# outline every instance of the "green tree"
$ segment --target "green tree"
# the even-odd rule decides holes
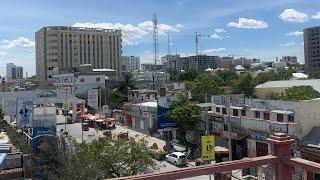
[[[320,69],[315,69],[311,70],[308,74],[310,79],[311,78],[316,79],[320,79]]]
[[[254,94],[254,89],[255,87],[252,76],[250,72],[244,72],[246,73],[242,73],[239,78],[236,82],[233,87],[233,92],[237,94],[243,94],[247,97],[252,97]]]
[[[107,100],[110,107],[114,109],[120,109],[122,107],[123,103],[125,100],[124,94],[122,92],[118,91],[109,91],[108,94]]]
[[[66,149],[66,146],[51,143],[47,145],[43,154],[37,157],[38,161],[46,162],[42,169],[42,173],[44,174],[44,179],[64,179],[68,180],[75,179],[97,179],[116,178],[124,176],[136,175],[143,173],[149,173],[153,171],[158,167],[149,154],[149,150],[147,146],[147,142],[144,139],[136,141],[131,138],[129,141],[115,140],[110,139],[102,141],[97,141],[95,140],[89,143],[79,143],[74,142],[74,150]]]
[[[298,100],[308,100],[318,98],[320,97],[320,93],[312,88],[311,86],[295,86],[291,88],[286,89],[284,93],[284,98],[282,99],[295,101]]]
[[[195,81],[199,74],[197,70],[193,68],[189,68],[185,69],[183,72],[179,72],[177,75],[176,73],[176,80],[181,81]]]
[[[122,81],[120,81],[119,88],[120,91],[124,93],[129,93],[127,91],[129,90],[127,89],[132,89],[136,88],[134,86],[135,80],[134,82],[133,75],[131,73],[127,73],[122,77]]]
[[[212,74],[204,73],[206,74],[201,74],[198,78],[198,80],[192,90],[192,95],[193,99],[199,102],[208,102],[208,99],[213,95],[221,94],[222,93],[222,89],[218,82],[220,77],[211,75]]]
[[[196,125],[200,120],[200,115],[201,109],[187,98],[186,96],[182,95],[178,95],[178,101],[174,104],[173,109],[171,113],[171,117],[175,122],[176,120],[177,124],[181,130],[185,131],[190,130],[194,130]]]
[[[217,73],[219,77],[223,80],[223,85],[226,86],[231,86],[234,81],[238,79],[238,75],[235,70],[224,70],[220,71]]]

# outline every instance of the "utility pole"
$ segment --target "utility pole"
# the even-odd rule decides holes
[[[229,156],[229,161],[232,161],[232,146],[231,131],[230,116],[230,95],[228,95],[228,102],[227,100],[228,104],[227,102],[228,109],[227,109],[228,127],[228,140]]]
[[[167,55],[171,55],[171,51],[170,53],[171,49],[170,50],[171,46],[170,48],[171,44],[170,39],[170,35],[171,34],[167,33],[168,42],[166,43],[168,43],[168,47],[167,52],[168,50]]]
[[[153,22],[152,20],[153,24],[153,44],[154,56],[154,60],[155,66],[157,65],[158,57],[158,53],[159,49],[158,44],[158,24],[157,15],[155,12],[153,15]]]
[[[85,105],[84,101],[82,101],[82,105],[81,114],[81,129],[82,135],[81,133],[82,139],[82,143],[84,141],[83,134],[83,120],[84,116],[83,118]]]

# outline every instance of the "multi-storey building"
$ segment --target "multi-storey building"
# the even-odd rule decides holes
[[[53,26],[51,27],[44,27],[35,33],[36,45],[36,74],[37,80],[45,82],[52,80],[53,72],[53,68],[73,68],[78,67],[83,64],[91,64],[96,69],[114,69],[118,78],[121,74],[120,69],[120,62],[122,50],[121,30],[83,28],[75,27]]]
[[[6,75],[7,81],[9,81],[19,79],[23,79],[23,67],[19,66],[14,65],[16,64],[11,63],[7,63],[6,66]]]
[[[180,55],[167,55],[161,58],[164,66],[164,70],[168,72],[169,71],[177,71],[177,72],[181,70],[180,59]]]
[[[282,57],[280,61],[284,62],[291,63],[294,64],[292,63],[297,63],[298,61],[297,60],[297,56],[282,56]]]
[[[307,70],[309,70],[315,68],[319,68],[320,66],[320,26],[316,26],[318,27],[312,27],[305,29],[304,30],[304,47],[305,65]]]
[[[180,66],[181,70],[184,69],[182,70],[189,68],[194,68],[199,71],[203,71],[209,68],[214,69],[218,68],[217,67],[218,56],[213,56],[201,55],[197,55],[199,56],[195,56],[181,57],[180,60]]]
[[[140,57],[130,56],[122,56],[121,61],[122,59],[122,64],[123,68],[122,69],[124,73],[126,72],[130,72],[136,70],[140,70]]]
[[[279,132],[285,133],[296,139],[300,140],[310,132],[313,127],[320,125],[320,113],[316,110],[320,108],[320,100],[318,99],[295,102],[291,101],[268,100],[244,98],[241,96],[233,95],[235,96],[213,96],[211,102],[213,103],[198,104],[204,110],[202,114],[202,118],[205,122],[206,126],[205,125],[206,134],[214,134],[226,141],[229,137],[232,139],[233,153],[233,157],[236,159],[247,156],[252,157],[266,155],[270,153],[270,145],[269,147],[266,140],[272,133]]]

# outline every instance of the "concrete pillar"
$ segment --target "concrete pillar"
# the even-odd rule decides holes
[[[292,180],[292,177],[293,167],[289,165],[283,163],[283,160],[290,157],[291,155],[291,144],[295,141],[292,139],[284,133],[275,133],[269,137],[268,140],[271,146],[271,151],[273,156],[277,156],[279,158],[280,162],[279,164],[273,166],[272,170],[273,178],[275,180]]]

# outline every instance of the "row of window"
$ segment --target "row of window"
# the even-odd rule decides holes
[[[262,119],[262,113],[263,115],[263,119],[266,120],[270,120],[270,114],[269,112],[265,112],[261,113],[261,111],[254,111],[255,118],[260,119]],[[226,115],[227,115],[227,111],[226,107],[216,107],[216,112]],[[277,114],[277,122],[283,122],[284,120],[284,114]],[[287,115],[288,122],[294,122],[294,115],[292,114],[288,114],[290,115]],[[232,116],[239,116],[239,110],[237,109],[233,109],[232,114]],[[246,117],[246,110],[242,109],[241,110],[241,115],[242,117]]]

